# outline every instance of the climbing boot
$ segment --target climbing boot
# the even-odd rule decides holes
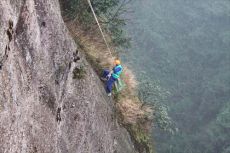
[[[101,78],[102,81],[107,81],[107,79],[102,77]]]
[[[109,93],[108,96],[111,96],[113,94]]]

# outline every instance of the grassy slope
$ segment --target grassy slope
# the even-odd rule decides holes
[[[135,149],[139,152],[153,152],[150,145],[148,123],[145,119],[146,118],[145,111],[140,108],[141,104],[137,96],[136,87],[137,83],[133,74],[122,62],[123,70],[121,78],[125,83],[126,85],[120,93],[116,95],[112,95],[115,101],[116,110],[117,114],[116,113],[118,123],[126,128],[129,132],[135,144]],[[107,35],[106,38],[109,42],[111,51],[114,58],[111,58],[110,54],[97,27],[96,26],[92,28],[94,30],[88,30],[87,32],[81,29],[80,23],[76,21],[67,21],[66,24],[74,39],[77,44],[79,50],[86,58],[100,77],[105,69],[110,70],[112,69],[114,60],[119,59],[119,55],[115,47],[112,46]]]

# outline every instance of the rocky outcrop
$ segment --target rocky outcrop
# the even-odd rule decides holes
[[[113,102],[111,98],[107,97],[104,86],[90,66],[78,50],[74,41],[71,37],[62,19],[58,0],[1,0],[0,3],[0,136],[0,152],[57,152],[92,153],[103,152],[107,153],[120,152],[134,152],[132,143],[126,130],[119,127],[114,120],[113,109]]]

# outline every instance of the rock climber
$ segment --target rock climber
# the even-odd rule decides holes
[[[122,71],[122,66],[121,68],[120,62],[119,60],[115,60],[114,65],[114,67],[112,71],[106,70],[104,72],[103,76],[100,78],[104,81],[108,81],[107,84],[107,88],[108,96],[109,96],[113,95],[111,93],[111,86],[119,77]]]

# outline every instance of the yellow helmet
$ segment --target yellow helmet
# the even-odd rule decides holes
[[[115,64],[118,65],[120,64],[120,61],[119,60],[115,60]]]

